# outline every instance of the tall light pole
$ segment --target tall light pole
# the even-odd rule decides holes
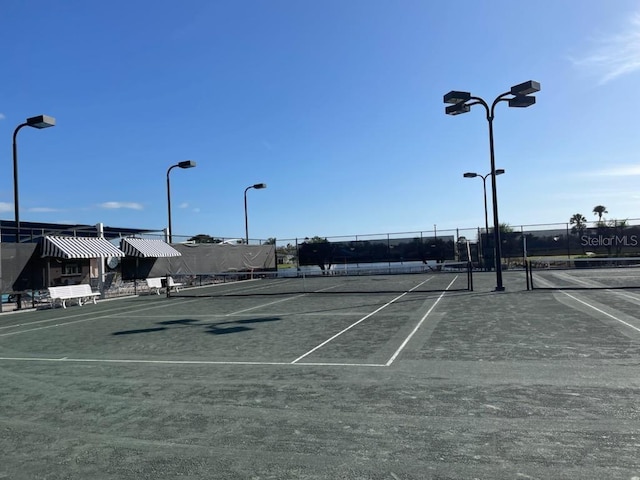
[[[485,175],[481,175],[477,173],[473,172],[467,172],[463,174],[463,178],[474,178],[478,177],[482,179],[483,183],[484,204],[485,226],[485,235],[489,236],[488,235],[489,228],[488,223],[487,195],[486,192],[486,178],[492,173],[490,172]],[[495,174],[497,176],[505,173],[505,169],[496,169]],[[486,262],[485,253],[486,247],[483,243],[483,262]]]
[[[17,135],[20,129],[27,126],[38,129],[42,129],[55,126],[55,118],[45,115],[41,115],[29,118],[28,118],[25,123],[20,124],[15,130],[13,134],[13,170],[14,192],[14,201],[15,223],[16,232],[15,237],[18,244],[20,240],[19,236],[20,230],[19,205],[18,182],[18,164],[17,141]]]
[[[469,112],[472,105],[481,105],[485,108],[489,129],[489,139],[492,187],[495,253],[496,271],[496,291],[504,291],[502,277],[501,252],[496,181],[493,129],[494,112],[496,105],[500,102],[507,100],[509,107],[525,108],[535,104],[536,98],[530,94],[540,91],[540,83],[530,80],[512,87],[509,91],[504,93],[495,98],[491,107],[480,97],[472,96],[470,92],[456,91],[451,91],[444,95],[443,102],[450,105],[445,108],[445,113],[449,115],[456,115]]]
[[[173,165],[167,170],[167,174],[166,178],[167,182],[167,195],[168,217],[168,230],[167,234],[169,243],[172,243],[172,233],[171,210],[170,182],[169,175],[172,169],[177,167],[184,169],[188,168],[192,168],[196,166],[196,162],[189,160],[185,160]]]
[[[245,240],[247,245],[249,242],[248,224],[247,201],[247,191],[250,189],[263,189],[268,186],[264,183],[260,183],[247,187],[244,191],[244,203],[245,225]]]

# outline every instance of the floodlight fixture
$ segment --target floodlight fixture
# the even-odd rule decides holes
[[[530,106],[536,103],[536,97],[532,96],[522,95],[516,95],[515,97],[508,99],[508,103],[509,107],[520,108],[525,108]]]
[[[469,92],[455,91],[451,91],[445,94],[443,99],[445,103],[450,104],[454,104],[463,103],[467,101],[471,98],[471,93]]]
[[[183,169],[191,168],[196,167],[196,162],[191,160],[185,160],[173,165],[168,168],[166,176],[167,194],[167,202],[168,220],[167,237],[168,243],[172,243],[172,224],[171,205],[170,182],[170,173],[172,169],[177,167]],[[167,293],[168,295],[168,288]]]
[[[511,94],[516,96],[521,95],[530,95],[528,94],[539,92],[541,88],[540,83],[535,81],[531,80],[524,82],[515,86],[511,87],[510,92]]]
[[[247,195],[248,190],[253,189],[262,189],[267,188],[267,183],[257,183],[252,185],[245,188],[244,193],[244,208],[245,230],[245,241],[248,246],[249,243],[248,220]]]
[[[187,161],[182,161],[177,164],[178,167],[183,169],[196,167],[196,162],[191,160],[185,160]]]
[[[484,212],[485,222],[485,233],[487,236],[489,231],[488,216],[487,198],[486,183],[486,179],[492,174],[490,172],[484,175],[479,174],[474,172],[467,172],[463,174],[463,178],[474,178],[478,177],[482,179],[483,183]],[[489,269],[486,263],[486,253],[487,247],[486,243],[483,243],[483,264],[485,264],[485,269]],[[495,176],[500,175],[505,173],[505,169],[494,169]]]
[[[26,125],[35,128],[40,129],[47,128],[55,126],[55,118],[47,115],[41,115],[33,117],[26,119]]]
[[[445,108],[445,112],[447,115],[451,115],[453,116],[462,114],[467,113],[470,111],[471,107],[468,105],[464,103],[458,103],[456,104],[450,105]]]
[[[14,193],[14,206],[15,226],[16,230],[15,237],[17,244],[20,240],[19,194],[18,191],[18,159],[17,136],[19,131],[24,127],[30,127],[38,129],[42,129],[55,126],[55,118],[47,115],[40,115],[28,118],[25,122],[17,126],[13,134],[13,171]]]
[[[479,97],[473,97],[467,92],[451,91],[444,96],[444,102],[453,104],[445,107],[445,113],[449,115],[457,115],[469,112],[471,106],[479,104],[485,108],[489,131],[489,145],[491,169],[493,176],[492,188],[495,260],[496,276],[496,291],[504,291],[502,275],[500,229],[498,214],[497,190],[495,176],[504,173],[495,169],[495,157],[493,131],[494,109],[498,103],[505,101],[511,107],[526,108],[536,103],[535,97],[529,95],[540,91],[540,82],[530,80],[511,87],[509,91],[500,95],[489,105],[485,100]],[[474,178],[473,176],[465,174],[464,178]],[[473,102],[466,103],[472,98]]]

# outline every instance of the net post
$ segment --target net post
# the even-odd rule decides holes
[[[528,292],[530,289],[530,284],[529,273],[530,269],[529,268],[529,264],[528,260],[525,259],[525,270],[526,284],[526,288]]]
[[[473,291],[473,269],[472,262],[470,259],[467,263],[467,271],[468,289],[469,291]]]

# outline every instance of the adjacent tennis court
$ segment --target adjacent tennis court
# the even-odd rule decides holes
[[[640,257],[588,257],[586,258],[559,259],[531,261],[527,263],[529,283],[533,289],[539,288],[558,289],[640,289]]]
[[[495,277],[490,273],[473,273],[474,291],[466,289],[468,278],[461,272],[345,278],[265,279],[182,290],[171,297],[148,295],[69,308],[26,312],[0,316],[0,391],[3,409],[0,418],[0,478],[75,478],[366,479],[497,479],[534,478],[631,479],[640,475],[636,449],[640,441],[640,379],[636,372],[640,354],[640,290],[526,291],[524,271],[504,273],[506,292],[491,292]]]

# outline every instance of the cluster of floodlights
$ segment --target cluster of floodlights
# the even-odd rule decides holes
[[[522,108],[528,107],[536,103],[536,98],[532,94],[540,91],[540,83],[531,80],[512,87],[510,91],[498,96],[494,102],[493,107],[500,101],[507,101],[509,107]],[[469,112],[473,105],[480,104],[487,105],[482,98],[472,96],[470,92],[456,91],[451,91],[444,96],[444,103],[451,104],[445,108],[445,113],[449,115],[457,115]]]
[[[496,97],[490,107],[481,97],[472,96],[470,92],[458,91],[451,91],[444,95],[444,103],[449,104],[445,108],[446,115],[457,115],[469,112],[474,105],[482,105],[486,111],[486,116],[489,126],[489,140],[491,169],[490,173],[492,180],[492,189],[494,232],[494,256],[496,275],[496,291],[504,291],[502,276],[502,260],[496,183],[496,176],[505,171],[496,170],[495,165],[493,130],[494,109],[499,102],[508,102],[509,107],[525,108],[535,104],[537,100],[532,94],[540,91],[540,83],[530,80],[514,86],[508,91]],[[486,228],[488,231],[488,225],[486,221],[486,190],[485,193],[485,216]],[[477,174],[465,174],[465,177],[477,176]]]

